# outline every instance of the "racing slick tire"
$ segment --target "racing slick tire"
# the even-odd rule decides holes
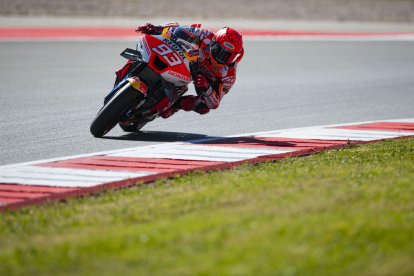
[[[146,124],[154,119],[155,118],[140,117],[135,122],[131,124],[127,124],[122,122],[119,122],[119,126],[126,132],[139,132],[141,128],[143,128]]]

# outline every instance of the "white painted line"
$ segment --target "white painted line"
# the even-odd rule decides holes
[[[289,129],[237,135],[225,137],[216,137],[183,142],[166,143],[126,149],[59,158],[4,166],[0,166],[0,183],[9,183],[27,185],[41,185],[61,187],[90,187],[110,182],[119,181],[151,175],[156,175],[156,172],[138,172],[78,169],[35,166],[37,164],[72,159],[81,157],[100,156],[158,158],[227,162],[234,162],[252,159],[263,156],[282,154],[296,151],[292,149],[277,149],[257,147],[237,147],[237,144],[226,146],[225,138],[232,138],[253,136],[258,137],[278,137],[300,139],[371,141],[407,136],[414,136],[414,131],[388,131],[348,129],[334,128],[336,127],[383,122],[414,123],[414,118],[386,120],[324,126]],[[201,143],[216,140],[223,140],[224,145],[205,144]]]
[[[27,185],[42,185],[60,187],[90,187],[109,182],[150,175],[154,173],[150,172],[126,172],[97,170],[77,169],[45,167],[32,166],[23,166],[14,168],[2,169],[0,171],[0,183],[11,183]]]
[[[176,159],[191,160],[214,161],[232,162],[255,158],[261,156],[275,154],[280,154],[293,151],[294,150],[280,150],[272,149],[231,147],[215,146],[200,145],[189,143],[171,145],[168,147],[164,147],[140,148],[126,152],[110,154],[108,156],[136,157],[155,158],[163,158]]]
[[[126,156],[127,153],[133,151],[145,151],[151,148],[162,148],[166,149],[174,146],[175,145],[182,145],[190,143],[194,144],[223,139],[227,138],[244,137],[250,136],[267,137],[272,137],[268,135],[272,135],[284,132],[301,131],[324,128],[330,128],[334,127],[347,126],[363,124],[381,122],[414,122],[414,118],[403,118],[399,119],[388,119],[372,121],[367,121],[347,123],[326,125],[322,126],[315,126],[309,127],[295,128],[280,130],[275,130],[259,132],[240,134],[230,136],[206,138],[194,140],[183,142],[173,142],[151,145],[129,148],[107,151],[97,152],[85,154],[76,155],[54,158],[19,163],[0,166],[0,169],[17,167],[25,165],[33,165],[52,162],[67,160],[86,157],[97,156],[111,155],[118,156]],[[409,135],[414,135],[414,132],[405,132]],[[367,132],[371,132],[371,130],[367,130]],[[394,131],[389,133],[397,133]]]
[[[402,136],[407,136],[414,135],[414,132],[381,131],[369,130],[356,130],[348,129],[326,128],[320,127],[318,128],[313,128],[293,130],[281,131],[269,132],[265,134],[255,135],[258,137],[277,137],[294,138],[307,139],[330,140],[335,140],[366,141],[370,141],[394,138]]]
[[[385,120],[382,122],[395,122],[410,123],[414,123],[414,118],[407,118],[403,119],[399,119]]]

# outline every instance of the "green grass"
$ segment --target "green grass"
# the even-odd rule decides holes
[[[115,191],[107,191],[95,196],[23,209],[17,212],[0,214],[0,275],[62,275],[66,274],[145,275],[324,275],[414,275],[414,138],[342,149],[307,157],[286,159],[278,162],[244,166],[231,170],[209,173],[197,173],[177,178]]]

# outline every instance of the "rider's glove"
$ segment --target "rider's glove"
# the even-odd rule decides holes
[[[200,114],[201,115],[203,115],[209,112],[211,110],[203,103],[201,103],[197,105],[194,109],[194,111]]]
[[[136,30],[136,32],[139,32],[143,34],[161,34],[163,29],[163,26],[156,26],[150,23],[147,23],[147,24],[139,26]]]
[[[210,87],[210,85],[208,81],[202,74],[197,74],[194,80],[194,85],[197,92],[197,93],[202,92],[200,93],[205,93]]]
[[[200,114],[205,114],[209,112],[209,108],[204,104],[205,103],[199,102],[199,97],[195,96],[184,96],[179,100],[179,104],[181,109],[187,111],[194,111]]]
[[[196,96],[185,96],[181,98],[180,98],[179,102],[180,106],[181,109],[187,111],[192,111],[196,104],[198,100],[198,97]]]

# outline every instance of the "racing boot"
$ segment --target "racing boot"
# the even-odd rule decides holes
[[[174,114],[179,111],[179,108],[174,106],[170,107],[170,108],[166,110],[161,113],[160,112],[160,116],[164,119],[166,119],[170,117]]]

